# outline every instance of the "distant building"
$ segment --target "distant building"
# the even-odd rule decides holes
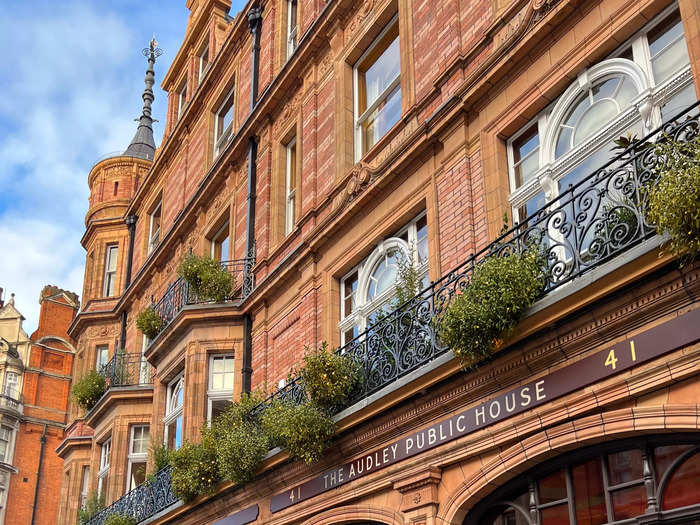
[[[230,0],[185,0],[190,13],[184,39],[162,81],[168,107],[162,144],[154,147],[151,113],[157,45],[149,47],[143,109],[134,140],[122,154],[98,161],[87,175],[90,199],[82,245],[87,250],[82,309],[68,331],[79,347],[74,374],[106,370],[109,389],[90,411],[71,405],[69,432],[57,451],[64,459],[59,523],[71,524],[89,491],[101,493],[109,507],[89,522],[102,525],[107,515],[124,512],[141,523],[191,525],[464,525],[601,525],[605,523],[686,523],[700,520],[700,261],[679,264],[645,216],[650,163],[660,162],[651,149],[613,150],[620,135],[694,139],[700,128],[700,4],[693,0],[250,0],[236,17],[229,16]],[[226,483],[186,504],[173,495],[167,467],[144,484],[149,444],[177,448],[201,438],[201,427],[248,391],[265,388],[271,397],[297,403],[304,395],[301,380],[288,378],[309,348],[324,342],[358,361],[363,379],[345,410],[333,412],[339,429],[321,462],[291,461],[286,450],[272,449],[251,483]],[[518,323],[488,358],[465,370],[441,337],[440,322],[451,299],[471,286],[474,268],[486,258],[522,251],[536,243],[547,255],[542,295]],[[179,262],[189,253],[211,256],[236,277],[236,288],[221,301],[199,297],[177,273]],[[395,285],[401,260],[411,260],[425,289],[399,307]],[[152,340],[137,330],[137,316],[151,306],[163,321]]]
[[[0,524],[15,525],[55,524],[58,510],[62,461],[56,453],[56,447],[63,441],[65,429],[75,346],[66,332],[79,307],[78,295],[53,286],[47,286],[41,291],[38,329],[28,338],[22,327],[23,316],[16,310],[13,293],[8,303],[3,305],[0,292],[0,368],[2,375],[2,391],[0,397]]]

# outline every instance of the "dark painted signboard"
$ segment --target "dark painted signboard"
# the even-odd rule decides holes
[[[700,309],[696,309],[618,343],[613,346],[509,391],[414,433],[384,447],[344,464],[326,471],[314,479],[289,489],[271,498],[270,510],[274,513],[385,467],[481,429],[487,426],[543,404],[681,347],[700,339]]]

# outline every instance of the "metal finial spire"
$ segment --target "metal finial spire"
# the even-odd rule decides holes
[[[155,145],[152,126],[153,121],[152,116],[152,103],[154,99],[153,86],[155,82],[154,65],[157,57],[163,55],[163,50],[159,48],[154,34],[148,48],[142,50],[143,55],[147,58],[148,64],[144,81],[146,86],[142,95],[143,102],[142,114],[138,120],[139,124],[136,133],[124,155],[137,157],[152,160],[155,152]]]

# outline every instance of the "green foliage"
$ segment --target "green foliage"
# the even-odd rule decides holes
[[[155,310],[152,305],[140,312],[136,321],[137,328],[150,339],[154,339],[161,330],[163,326],[163,321],[159,314]]]
[[[96,491],[92,491],[89,495],[84,507],[78,510],[78,525],[84,525],[94,516],[99,512],[105,508],[104,496],[98,496]]]
[[[153,468],[151,476],[170,465],[170,451],[165,444],[157,442],[152,442],[150,448],[150,452]]]
[[[692,141],[684,142],[666,140],[656,144],[656,153],[659,160],[656,170],[659,179],[657,183],[649,188],[647,217],[650,223],[654,224],[660,233],[668,233],[670,237],[669,245],[672,253],[693,259],[700,253],[700,136]]]
[[[286,448],[292,457],[303,461],[308,464],[319,459],[329,444],[335,429],[335,425],[332,419],[324,410],[309,402],[297,405],[293,403],[281,401],[275,401],[264,411],[261,417],[261,424],[263,431],[269,438],[272,444]]]
[[[86,411],[90,411],[104,394],[106,390],[106,384],[105,377],[102,373],[95,370],[91,370],[74,383],[71,390],[72,397],[76,403]]]
[[[423,287],[422,278],[415,260],[415,247],[411,246],[408,257],[406,257],[402,252],[398,258],[398,270],[395,285],[395,296],[394,307],[399,307],[417,295]]]
[[[225,301],[231,294],[234,287],[234,278],[219,262],[210,257],[193,255],[195,254],[190,254],[182,260],[178,269],[178,274],[187,281],[199,298],[212,301],[218,303]]]
[[[105,519],[104,525],[136,525],[137,521],[133,518],[123,514],[111,514]]]
[[[220,479],[216,453],[214,443],[205,437],[200,444],[186,442],[177,450],[170,452],[169,456],[172,465],[171,482],[173,493],[185,502],[189,502],[200,495],[213,493],[216,486]]]
[[[254,414],[254,409],[262,402],[262,396],[258,394],[249,395],[244,393],[239,402],[235,403],[225,412],[213,420],[210,428],[203,428],[202,432],[205,440],[215,444],[217,461],[221,478],[226,479],[238,484],[243,484],[253,478],[270,447],[268,437],[262,432],[258,419]]]
[[[471,283],[461,294],[456,296],[446,311],[440,327],[440,334],[444,343],[448,345],[460,359],[464,366],[473,366],[482,359],[490,355],[497,344],[517,322],[522,314],[541,294],[544,284],[543,266],[544,260],[539,250],[533,248],[522,254],[515,253],[504,257],[494,256],[482,260],[474,270]]]
[[[312,403],[320,407],[328,409],[341,407],[345,405],[350,394],[360,378],[358,363],[348,355],[340,355],[329,349],[325,340],[319,349],[311,352],[307,346],[303,368],[297,372],[301,377],[306,391]]]

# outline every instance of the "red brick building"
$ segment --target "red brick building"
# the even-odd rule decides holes
[[[187,0],[190,15],[184,40],[161,84],[169,95],[163,143],[155,150],[150,113],[157,45],[149,47],[143,112],[135,138],[124,154],[97,162],[87,177],[91,192],[83,244],[87,253],[83,309],[68,330],[78,347],[75,375],[100,367],[108,372],[109,390],[89,412],[71,407],[72,426],[57,451],[64,460],[59,523],[71,523],[88,492],[97,490],[111,506],[89,522],[95,525],[118,511],[147,523],[388,524],[686,522],[700,519],[699,344],[698,263],[680,265],[646,219],[641,189],[653,159],[645,149],[613,153],[613,140],[626,133],[656,140],[665,132],[684,142],[696,136],[700,65],[700,8],[695,0],[363,0],[254,0],[233,17],[226,0]],[[334,415],[338,434],[322,461],[309,465],[290,460],[285,450],[271,450],[254,481],[239,487],[223,482],[215,493],[184,504],[171,494],[167,468],[151,483],[142,484],[148,442],[175,448],[200,438],[200,427],[244,392],[264,388],[273,398],[298,399],[301,383],[286,380],[308,347],[324,341],[359,360],[364,381],[349,407]],[[535,238],[548,254],[545,291],[488,361],[466,372],[435,329],[452,297],[469,285],[474,265],[487,257],[523,249]],[[224,301],[199,301],[176,271],[187,253],[212,256],[237,277],[235,292]],[[397,309],[394,286],[400,256],[412,260],[427,289]],[[139,332],[135,318],[152,305],[164,324],[152,341]],[[126,358],[130,371],[126,380],[109,373]],[[505,215],[513,228],[500,238]]]
[[[16,425],[12,425],[8,442],[12,450],[9,456],[3,451],[5,460],[10,459],[11,472],[3,512],[5,524],[55,524],[57,519],[63,460],[56,454],[56,447],[63,441],[68,412],[68,405],[75,348],[73,340],[67,334],[67,330],[76,315],[79,305],[77,294],[47,285],[42,291],[39,300],[41,306],[38,328],[30,337],[30,342],[22,368],[21,381],[21,394],[17,397],[18,403],[12,406],[5,401],[2,406],[4,412],[14,408],[17,418]],[[6,376],[4,400],[10,400]],[[10,413],[3,413],[3,423],[7,420]]]

